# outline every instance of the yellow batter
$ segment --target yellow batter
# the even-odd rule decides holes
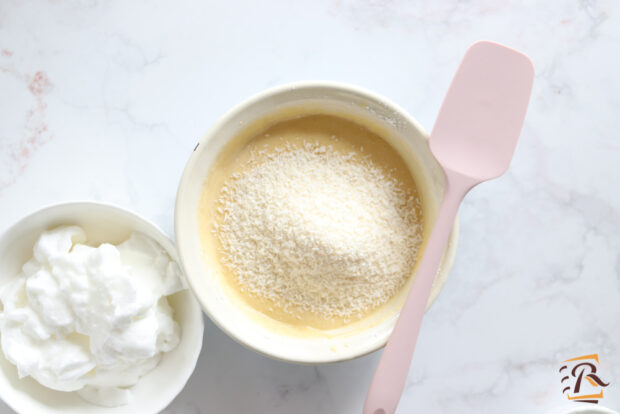
[[[397,179],[416,199],[419,195],[414,176],[407,164],[395,149],[382,138],[370,124],[360,125],[360,120],[347,120],[343,115],[317,114],[295,115],[283,112],[280,117],[274,116],[259,121],[247,128],[220,153],[214,166],[206,178],[199,206],[198,222],[204,258],[208,266],[216,266],[216,272],[221,278],[227,294],[231,299],[240,301],[270,319],[294,327],[327,330],[342,328],[379,311],[375,308],[356,319],[331,318],[326,320],[310,313],[297,313],[293,315],[284,311],[268,299],[242,292],[235,276],[222,262],[221,251],[222,246],[214,232],[214,224],[220,222],[221,218],[215,207],[219,193],[227,178],[236,172],[242,171],[244,164],[251,158],[253,151],[256,160],[256,148],[268,152],[287,143],[299,147],[305,142],[317,143],[321,145],[328,145],[344,155],[354,153],[371,158],[373,164],[383,169]],[[420,204],[415,212],[418,222],[422,223],[423,208]]]

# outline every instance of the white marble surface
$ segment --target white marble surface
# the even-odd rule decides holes
[[[136,1],[0,1],[0,230],[41,205],[73,199],[91,199],[117,203],[152,219],[172,235],[175,192],[184,164],[197,140],[221,114],[242,99],[265,88],[293,80],[326,79],[357,84],[383,94],[409,110],[429,131],[452,75],[467,45],[481,37],[496,40],[521,49],[533,58],[537,73],[530,109],[513,164],[506,176],[472,190],[461,210],[461,236],[454,268],[442,294],[425,319],[399,413],[543,413],[564,401],[557,371],[563,359],[598,352],[601,358],[600,375],[609,382],[602,405],[620,409],[620,3],[608,1],[389,1],[207,2],[188,0],[174,2]],[[226,413],[359,413],[380,352],[346,363],[318,367],[298,366],[269,360],[239,346],[207,320],[204,349],[196,371],[184,391],[165,412],[169,414]],[[0,413],[11,411],[0,402]]]

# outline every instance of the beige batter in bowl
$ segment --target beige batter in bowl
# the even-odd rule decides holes
[[[385,131],[382,135],[399,153],[413,171],[423,204],[425,240],[429,234],[442,196],[444,183],[443,175],[428,147],[428,135],[419,124],[402,109],[385,99],[369,92],[352,86],[326,82],[301,82],[273,88],[248,99],[223,116],[200,141],[188,161],[179,186],[175,209],[175,230],[178,252],[187,277],[204,310],[221,329],[242,344],[264,355],[291,362],[311,364],[335,362],[355,358],[376,350],[385,345],[404,302],[412,280],[391,300],[370,316],[339,329],[319,330],[303,333],[265,316],[231,294],[216,267],[205,261],[198,226],[198,210],[204,182],[222,149],[248,126],[279,113],[329,113],[353,119],[364,120]],[[456,222],[435,280],[427,307],[436,299],[446,279],[454,257],[458,228]]]

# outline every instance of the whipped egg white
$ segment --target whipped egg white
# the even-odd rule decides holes
[[[180,340],[180,328],[166,297],[185,288],[179,267],[158,243],[143,234],[135,233],[118,245],[104,243],[97,247],[86,245],[87,237],[83,229],[77,226],[63,226],[43,233],[34,245],[33,258],[24,264],[21,272],[7,284],[0,288],[0,337],[1,347],[6,359],[16,366],[20,378],[30,376],[46,387],[60,391],[78,391],[81,397],[95,404],[106,406],[116,406],[129,403],[131,399],[130,387],[157,365],[162,355],[176,347]]]

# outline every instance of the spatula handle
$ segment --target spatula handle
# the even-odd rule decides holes
[[[373,378],[363,410],[363,414],[391,414],[395,412],[397,406],[408,375],[409,368],[426,306],[436,272],[438,267],[460,204],[464,196],[472,186],[465,177],[446,171],[446,186],[443,199],[434,226],[415,276],[409,295],[397,321],[392,334],[386,346]]]

